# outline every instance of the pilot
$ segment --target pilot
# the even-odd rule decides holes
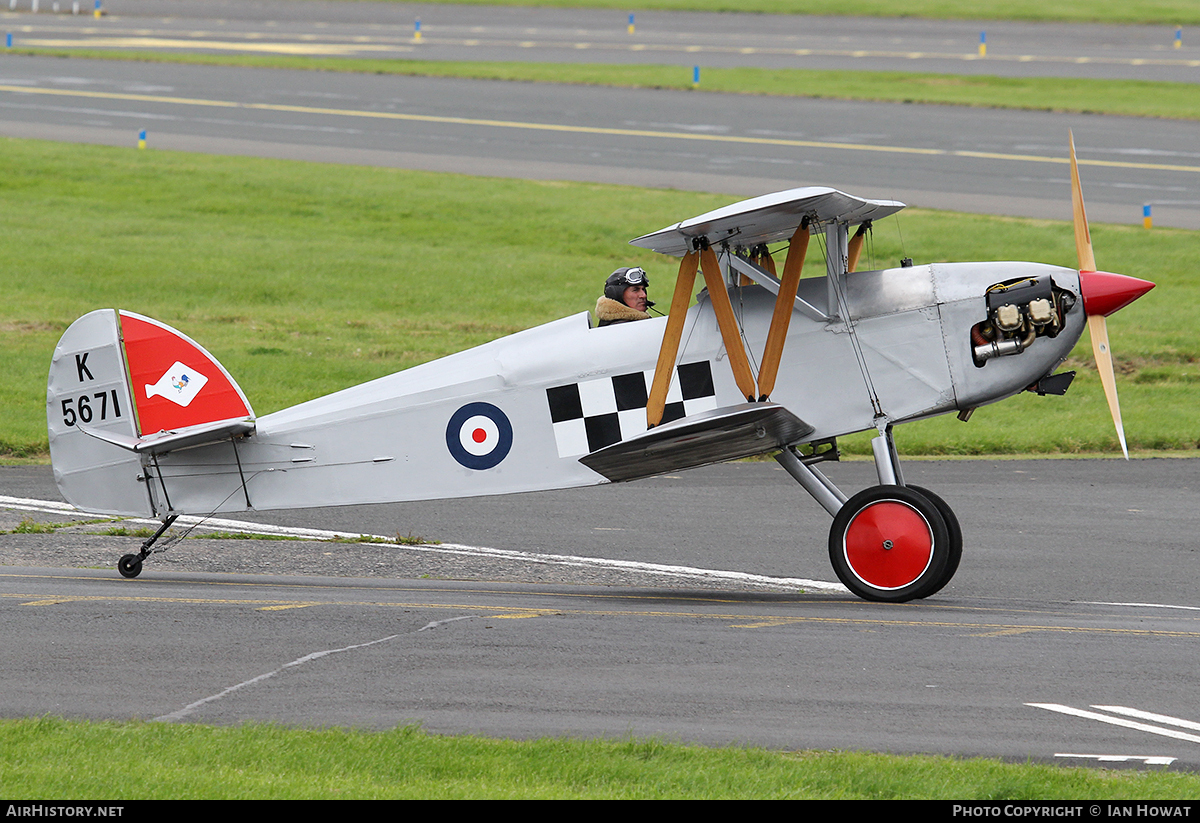
[[[655,304],[647,299],[648,278],[644,270],[638,267],[616,269],[606,280],[603,295],[597,300],[596,315],[600,326],[646,319],[650,317],[648,309]]]

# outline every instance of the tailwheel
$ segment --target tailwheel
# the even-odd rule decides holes
[[[950,529],[938,506],[927,496],[908,487],[885,485],[868,488],[851,497],[840,509],[831,528],[829,542],[831,563],[840,580],[857,596],[872,601],[901,602],[928,596],[948,582],[945,572],[952,553]]]
[[[126,554],[119,559],[117,566],[118,570],[121,575],[126,578],[134,578],[138,576],[142,570],[143,558],[137,554]]]
[[[160,527],[150,538],[143,542],[140,552],[136,554],[125,554],[118,561],[117,568],[122,577],[129,579],[135,578],[140,575],[143,565],[143,561],[152,554],[152,547],[177,519],[178,515],[170,515],[164,519]]]

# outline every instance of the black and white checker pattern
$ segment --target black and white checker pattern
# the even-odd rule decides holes
[[[577,457],[598,450],[646,431],[646,407],[654,373],[652,369],[550,388],[546,391],[559,457]],[[678,366],[668,391],[662,423],[665,423],[717,407],[710,361],[699,361]]]

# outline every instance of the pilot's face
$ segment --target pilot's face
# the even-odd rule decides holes
[[[623,295],[623,302],[629,307],[644,312],[647,310],[647,294],[645,285],[626,286]]]

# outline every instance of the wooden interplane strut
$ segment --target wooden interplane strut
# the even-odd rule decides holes
[[[701,250],[701,267],[722,338],[736,383],[742,396],[752,403],[755,398],[755,382],[745,350],[742,344],[739,327],[735,316],[716,253],[709,247]]]
[[[765,346],[757,386],[743,344],[716,253],[706,245],[701,251],[688,252],[682,259],[647,404],[647,425],[651,428],[661,423],[684,323],[698,268],[702,270],[722,338],[739,391],[751,402],[767,400],[775,384],[810,238],[809,221],[806,217],[790,239],[782,278]],[[751,261],[775,275],[775,263],[764,246],[752,253]]]
[[[687,309],[690,302],[699,261],[699,252],[691,251],[682,258],[656,367],[647,405],[647,424],[650,429],[658,425],[661,421],[686,316]]]
[[[774,389],[786,337],[794,307],[794,303],[810,238],[809,223],[806,217],[790,239],[782,277],[765,346],[759,376],[759,401],[767,400]]]
[[[847,272],[852,272],[856,271],[864,242],[865,236],[871,228],[872,224],[870,220],[863,222],[850,240],[848,246],[848,257]]]

